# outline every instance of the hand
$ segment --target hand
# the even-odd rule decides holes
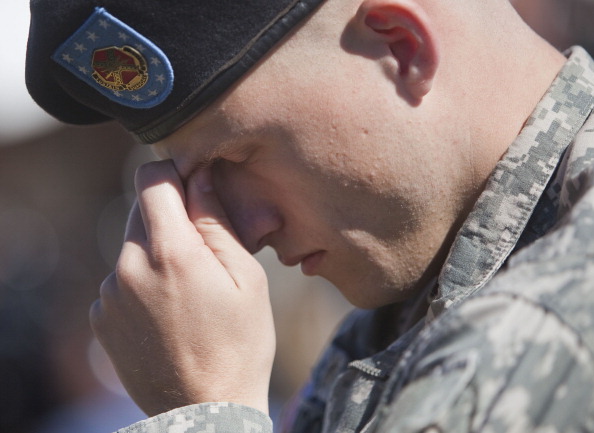
[[[99,299],[92,305],[90,314],[93,330],[109,355],[123,384],[141,409],[151,416],[178,407],[201,402],[226,401],[247,405],[268,413],[268,388],[275,348],[275,336],[265,273],[257,261],[243,248],[234,234],[210,184],[209,169],[200,170],[187,181],[187,195],[171,161],[144,164],[136,173],[138,200],[130,215],[123,247],[115,271],[102,284]]]

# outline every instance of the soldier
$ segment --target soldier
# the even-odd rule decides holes
[[[527,27],[507,0],[300,0],[135,2],[124,0],[34,0],[28,56],[28,88],[41,106],[63,121],[82,124],[116,119],[164,159],[139,168],[136,178],[138,201],[131,213],[117,269],[105,281],[91,312],[92,325],[132,397],[150,418],[121,432],[271,432],[267,395],[275,341],[265,276],[251,254],[268,244],[285,265],[300,265],[304,274],[325,276],[355,305],[362,308],[347,318],[284,420],[283,429],[294,432],[416,432],[420,431],[557,432],[594,431],[594,300],[591,294],[594,221],[593,159],[594,153],[594,61],[578,46],[563,55]]]

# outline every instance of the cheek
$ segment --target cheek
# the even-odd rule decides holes
[[[338,150],[322,155],[308,165],[309,173],[305,178],[310,184],[303,188],[309,190],[310,200],[320,205],[321,219],[331,222],[332,228],[343,236],[369,236],[383,242],[394,242],[401,238],[416,227],[419,206],[414,199],[415,195],[406,187],[403,181],[398,182],[392,181],[386,175],[387,170],[383,161],[379,161],[374,157],[358,160],[354,160],[348,151]]]

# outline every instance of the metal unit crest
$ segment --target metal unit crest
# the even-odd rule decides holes
[[[111,100],[126,106],[136,108],[151,108],[163,102],[172,91],[174,75],[172,67],[165,54],[158,47],[145,37],[101,8],[97,8],[88,20],[65,42],[56,51],[51,58],[79,78]]]

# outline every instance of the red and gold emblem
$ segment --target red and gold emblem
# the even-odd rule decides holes
[[[142,54],[133,48],[128,46],[118,47],[112,46],[94,51],[92,59],[93,74],[93,78],[102,86],[112,90],[121,91],[125,90],[130,91],[138,90],[144,86],[148,80],[147,63]]]

